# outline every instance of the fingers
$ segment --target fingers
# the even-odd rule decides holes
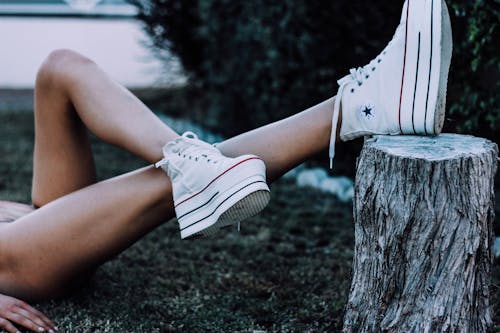
[[[43,315],[41,316],[38,315],[39,312],[32,308],[28,306],[28,310],[24,307],[17,305],[11,308],[11,311],[3,314],[4,320],[13,322],[18,324],[34,332],[44,332],[55,333],[57,329],[54,324]],[[18,330],[14,331],[18,333]]]
[[[7,320],[3,318],[0,318],[0,329],[2,329],[9,333],[20,333],[20,331]]]
[[[28,318],[18,313],[10,312],[6,314],[5,313],[4,317],[12,322],[16,323],[34,332],[49,332],[49,328],[44,324],[43,326],[36,322],[36,319],[32,318]]]
[[[27,304],[23,302],[21,302],[17,305],[21,310],[26,311],[43,322],[46,326],[47,324],[50,330],[51,329],[55,331],[57,331],[57,327],[55,325],[46,315]]]

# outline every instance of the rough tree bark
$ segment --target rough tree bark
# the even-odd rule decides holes
[[[378,136],[367,140],[358,160],[354,204],[355,232],[355,255],[353,265],[353,277],[344,322],[344,332],[485,332],[491,324],[489,289],[492,260],[494,200],[494,176],[496,172],[498,149],[494,143],[484,139],[462,135],[444,134],[436,137],[398,136]]]

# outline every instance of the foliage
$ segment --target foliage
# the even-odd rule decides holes
[[[449,87],[449,99],[450,105],[449,112],[450,128],[463,132],[489,137],[499,144],[500,102],[500,97],[498,93],[500,89],[500,45],[498,41],[500,37],[500,0],[480,1],[454,0],[451,5],[453,14],[452,18],[454,33],[455,48]]]
[[[206,107],[202,114],[191,115],[211,127],[222,127],[227,134],[233,134],[289,115],[335,94],[337,89],[336,80],[346,74],[349,68],[367,63],[382,49],[391,37],[400,18],[401,3],[378,0],[370,1],[369,8],[365,1],[327,1],[316,0],[304,1],[284,0],[280,1],[258,0],[251,1],[231,0],[131,0],[140,9],[140,16],[156,50],[163,56],[167,50],[179,56],[193,83],[202,89]],[[455,46],[449,88],[447,130],[477,134],[497,140],[498,122],[500,116],[498,91],[500,70],[498,38],[499,12],[499,0],[448,0],[453,25]]]

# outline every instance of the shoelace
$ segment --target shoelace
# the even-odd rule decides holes
[[[206,150],[210,151],[212,149],[218,149],[213,146],[205,143],[201,141],[199,141],[195,144],[198,146],[206,152]],[[181,138],[186,138],[192,140],[198,140],[198,136],[194,133],[190,131],[187,131],[182,134]],[[158,168],[165,165],[168,165],[169,161],[166,157],[154,164],[156,168]],[[200,157],[206,158],[209,162],[210,160],[209,156],[208,156],[205,152],[204,154],[200,154]],[[179,155],[183,153],[183,151],[176,151]],[[191,152],[192,155],[194,152],[195,154],[196,150]],[[199,157],[195,157],[196,159]]]
[[[329,151],[330,169],[333,169],[333,161],[335,154],[335,147],[340,105],[344,90],[349,84],[355,83],[359,86],[361,86],[365,80],[369,78],[371,72],[375,71],[377,64],[381,62],[382,56],[386,54],[387,50],[393,43],[393,42],[401,31],[404,30],[404,25],[400,24],[391,40],[380,54],[366,65],[362,67],[354,68],[350,69],[350,73],[339,80],[337,82],[339,86],[335,100],[331,128],[331,134],[329,146]]]
[[[164,158],[154,164],[155,168],[159,168],[165,165],[168,165],[168,161],[167,158]]]
[[[190,131],[186,131],[188,132],[183,133],[182,137],[190,139],[193,139],[198,140],[198,136],[194,133]],[[168,165],[168,163],[169,163],[167,158],[163,158],[163,159],[154,164],[156,168],[158,168],[164,165]],[[237,227],[237,231],[240,232],[241,230],[241,222],[238,222]],[[209,144],[206,145],[211,147],[209,148],[216,149],[215,145],[207,145]],[[205,156],[208,158],[208,155],[202,155]]]

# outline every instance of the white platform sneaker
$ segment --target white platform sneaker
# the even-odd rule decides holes
[[[451,25],[447,8],[444,0],[407,0],[404,4],[401,21],[392,40],[380,54],[368,64],[356,69],[351,69],[350,74],[338,81],[339,88],[335,102],[330,145],[330,162],[334,156],[335,139],[340,107],[342,108],[342,119],[340,138],[344,141],[367,135],[380,134],[396,135],[401,134],[436,135],[440,133],[443,125],[445,109],[447,81],[452,51]]]
[[[266,179],[264,162],[258,157],[253,155],[245,155],[235,158],[224,157],[219,150],[211,145],[199,140],[194,133],[186,132],[180,137],[166,144],[163,149],[164,159],[156,163],[156,167],[162,167],[169,175],[172,185],[174,203],[176,215],[180,226],[181,238],[192,238],[211,235],[223,227],[237,223],[260,212],[268,203],[270,199],[270,194]]]

